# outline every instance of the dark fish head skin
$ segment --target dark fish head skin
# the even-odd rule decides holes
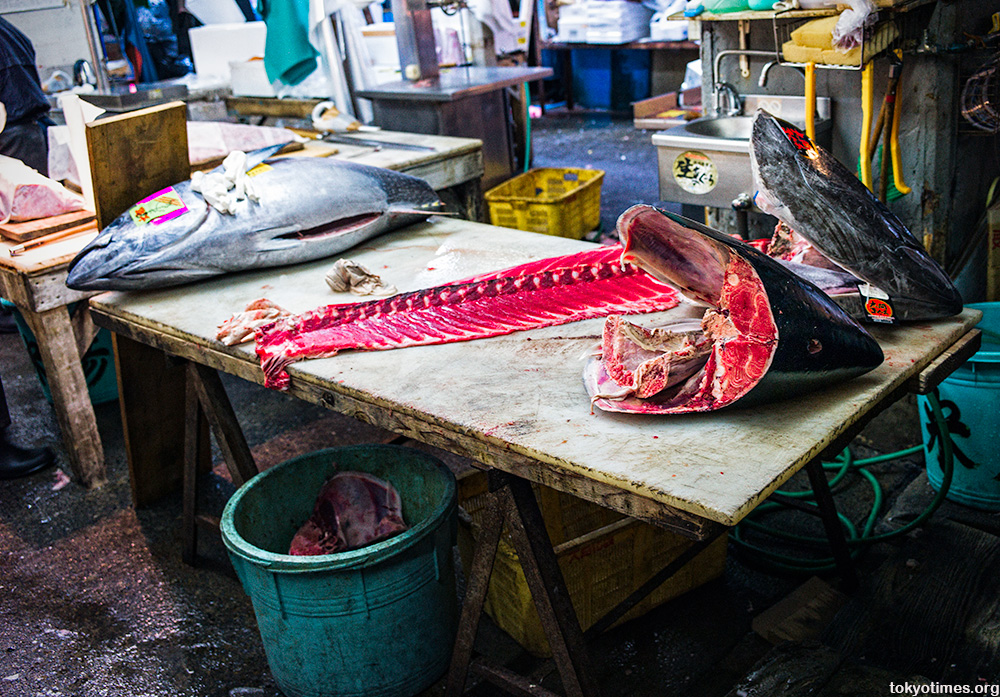
[[[755,201],[762,210],[776,216],[805,238],[826,257],[849,272],[887,293],[896,318],[902,320],[925,320],[951,316],[962,311],[961,296],[947,275],[893,213],[852,173],[827,151],[811,142],[800,129],[760,109],[755,117],[751,142],[751,161],[757,192]]]
[[[618,228],[623,248],[622,259],[634,263],[658,278],[676,286],[687,296],[718,307],[719,292],[730,256],[735,254],[751,265],[761,282],[777,331],[777,345],[766,373],[746,396],[737,402],[744,405],[790,396],[855,377],[870,371],[882,363],[884,356],[876,340],[821,290],[753,247],[689,219],[650,206],[640,205],[629,209],[619,218]],[[694,257],[690,260],[683,257],[693,249]]]
[[[173,286],[229,272],[304,262],[336,254],[388,230],[422,220],[441,209],[439,197],[424,180],[390,170],[323,158],[285,158],[270,160],[252,182],[260,200],[241,200],[231,215],[209,208],[200,194],[192,191],[190,181],[173,186],[189,211],[162,224],[134,222],[128,211],[115,220],[71,262],[67,285],[80,290],[129,290]]]

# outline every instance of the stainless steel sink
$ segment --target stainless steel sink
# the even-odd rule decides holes
[[[753,116],[735,116],[731,117],[703,118],[679,126],[677,130],[681,130],[688,134],[703,137],[738,140],[749,140],[752,132]]]
[[[753,115],[759,107],[800,126],[804,126],[805,102],[802,96],[746,95],[742,115],[705,117],[654,134],[651,139],[658,151],[660,200],[705,206],[728,208],[743,193],[754,195],[749,152]],[[832,128],[829,98],[819,98],[817,102],[816,139],[821,146],[829,147]]]

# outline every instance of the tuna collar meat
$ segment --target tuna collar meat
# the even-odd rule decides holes
[[[708,306],[701,321],[656,328],[639,327],[617,315],[607,318],[600,356],[588,362],[583,379],[594,404],[604,410],[664,414],[711,411],[737,403],[743,405],[800,393],[862,374],[880,365],[884,357],[878,343],[819,289],[751,247],[690,220],[647,206],[635,206],[622,215],[617,225],[623,248],[622,261],[637,265],[664,282],[677,286],[689,299]]]

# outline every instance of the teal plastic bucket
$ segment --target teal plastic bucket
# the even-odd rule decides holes
[[[102,327],[97,333],[89,348],[82,358],[81,363],[91,402],[96,405],[114,401],[118,398],[117,381],[114,362],[113,346],[110,332]],[[25,346],[40,383],[45,399],[51,403],[52,397],[48,382],[47,372],[42,361],[39,346],[36,338],[16,306],[8,301],[0,299],[0,304],[11,309],[21,338]],[[76,302],[68,306],[69,312],[73,312]]]
[[[977,326],[983,331],[982,346],[976,354],[941,383],[938,389],[942,412],[953,443],[953,478],[946,498],[971,507],[1000,512],[1000,450],[995,443],[1000,427],[1000,302],[968,304],[966,306],[983,311],[983,318]],[[932,416],[930,404],[926,397],[918,397],[918,401],[928,477],[933,488],[939,491],[943,477],[940,441],[937,426]]]
[[[290,697],[401,697],[417,694],[438,679],[447,669],[455,637],[457,606],[452,550],[456,533],[456,484],[452,472],[436,458],[420,451],[399,446],[363,445],[327,449],[296,457],[250,479],[227,503],[221,521],[222,536],[242,585],[252,601],[269,666],[280,689]],[[355,550],[330,555],[292,556],[285,553],[297,529],[310,515],[321,485],[337,471],[365,471],[393,484],[401,496],[406,531],[390,539]]]

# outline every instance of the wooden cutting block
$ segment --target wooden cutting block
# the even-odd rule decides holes
[[[54,216],[21,222],[0,224],[0,233],[5,238],[17,242],[25,242],[46,235],[90,222],[95,219],[95,213],[85,210],[81,210]]]

